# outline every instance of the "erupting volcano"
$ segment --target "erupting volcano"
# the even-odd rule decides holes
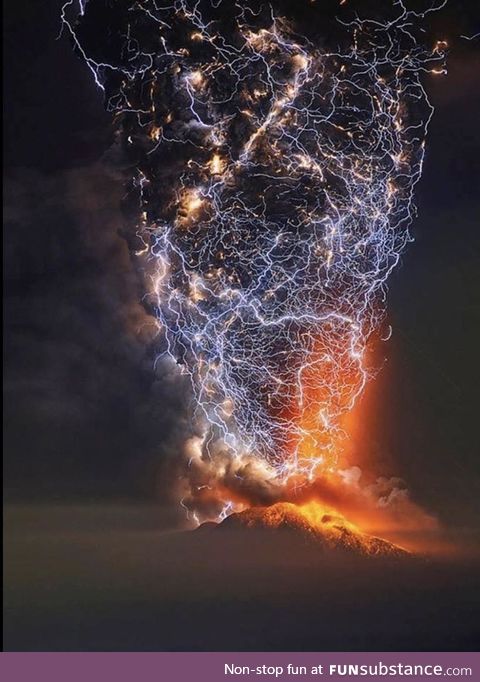
[[[401,0],[381,3],[362,18],[361,3],[328,2],[177,0],[165,3],[151,0],[79,0],[79,17],[69,18],[74,0],[63,6],[62,22],[105,95],[107,109],[115,115],[117,141],[127,172],[127,209],[132,228],[129,240],[145,284],[144,303],[156,323],[162,346],[158,356],[190,381],[192,435],[179,461],[178,496],[189,514],[198,521],[223,518],[254,500],[253,490],[292,489],[292,479],[310,482],[341,470],[345,415],[351,412],[374,370],[366,360],[374,339],[390,335],[383,327],[387,281],[410,238],[409,227],[414,214],[413,191],[421,175],[426,133],[432,113],[422,82],[422,73],[442,74],[446,43],[425,40],[424,18],[437,8],[430,3],[423,11],[409,11]],[[368,554],[387,551],[387,543],[364,536],[344,520],[336,522],[326,513],[317,518],[313,508],[274,505],[270,510],[244,512],[227,523],[253,525],[285,524],[328,544],[357,548]]]
[[[218,525],[205,524],[199,529],[212,528],[222,531],[239,531],[249,529],[268,534],[273,532],[288,533],[312,547],[329,554],[345,553],[353,556],[391,558],[404,558],[408,556],[408,552],[392,543],[364,533],[342,516],[314,501],[303,505],[297,505],[290,503],[277,503],[268,507],[253,507],[241,512],[232,514]]]

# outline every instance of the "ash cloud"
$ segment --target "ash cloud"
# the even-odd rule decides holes
[[[356,466],[318,478],[305,493],[306,497],[315,497],[337,509],[368,532],[377,533],[395,541],[406,542],[415,544],[420,539],[423,544],[427,536],[436,536],[440,530],[439,522],[436,517],[426,511],[412,499],[410,492],[405,482],[400,477],[379,477],[368,480],[368,476],[360,468]]]
[[[207,451],[202,442],[202,427],[193,419],[189,380],[170,359],[154,360],[159,347],[151,317],[141,304],[143,290],[142,273],[137,272],[121,228],[125,220],[120,208],[123,194],[122,177],[109,162],[48,175],[35,171],[20,170],[6,178],[6,378],[5,389],[7,422],[5,458],[7,491],[21,490],[23,495],[87,493],[92,494],[149,494],[178,508],[180,519],[184,516],[178,501],[200,520],[217,519],[229,499],[235,505],[267,505],[282,501],[304,502],[314,497],[374,531],[382,528],[435,529],[437,523],[414,503],[400,478],[380,478],[364,484],[361,469],[354,467],[299,486],[281,485],[262,462],[254,458],[235,458],[219,441]]]
[[[15,169],[6,177],[5,234],[5,382],[5,469],[7,493],[24,497],[111,494],[157,494],[158,465],[179,451],[191,429],[187,416],[188,391],[177,372],[161,363],[154,368],[156,348],[155,328],[141,303],[143,288],[141,274],[135,268],[126,242],[122,235],[122,176],[110,158],[108,162],[49,174],[29,169]]]
[[[16,169],[7,176],[5,188],[6,374],[4,387],[6,424],[5,467],[7,492],[28,496],[146,492],[177,505],[179,497],[202,518],[216,518],[224,505],[218,495],[255,505],[267,505],[291,497],[291,492],[270,478],[262,463],[255,459],[236,459],[218,442],[209,455],[203,447],[199,457],[192,456],[200,442],[201,426],[192,419],[190,384],[170,359],[154,360],[159,349],[153,323],[141,302],[144,291],[142,273],[137,271],[122,229],[126,221],[122,211],[123,177],[118,167],[124,160],[115,148],[110,149],[108,162],[49,174],[29,169]]]
[[[51,496],[78,488],[104,494],[113,481],[125,491],[135,490],[140,476],[143,489],[164,496],[178,482],[178,468],[188,465],[179,454],[195,431],[187,417],[188,388],[169,365],[166,380],[162,364],[153,376],[150,350],[127,341],[115,363],[98,359],[90,350],[82,351],[82,371],[67,372],[73,347],[91,348],[83,339],[93,334],[93,329],[62,331],[61,319],[84,318],[78,295],[69,307],[58,300],[71,297],[64,283],[76,278],[76,258],[84,255],[82,246],[72,255],[70,249],[47,246],[47,233],[59,232],[83,245],[82,225],[64,191],[65,177],[96,175],[88,186],[118,215],[117,198],[124,190],[97,178],[107,171],[98,169],[83,168],[51,175],[26,169],[7,174],[6,188],[8,213],[5,234],[6,259],[5,478],[7,489],[23,495],[48,492]],[[403,473],[416,483],[416,492],[451,523],[478,523],[478,439],[475,416],[478,383],[472,368],[477,357],[475,309],[470,296],[476,273],[475,248],[469,249],[466,261],[465,244],[475,244],[478,236],[475,175],[478,159],[476,63],[478,59],[475,43],[464,41],[458,56],[458,35],[473,33],[472,18],[448,5],[439,15],[440,24],[431,34],[448,37],[453,49],[447,78],[434,79],[429,86],[437,111],[432,126],[426,173],[422,185],[420,218],[415,227],[417,242],[409,255],[409,276],[393,287],[395,327],[408,337],[409,346],[402,345],[395,394],[389,395],[378,419],[392,423],[389,433],[396,445],[389,446],[389,436],[380,436],[380,447],[401,456]],[[109,120],[86,66],[73,55],[68,39],[55,40],[59,30],[58,6],[25,0],[7,5],[6,53],[11,67],[6,74],[7,165],[48,168],[90,162],[107,143],[103,130]],[[105,323],[95,315],[98,341],[106,340],[112,349],[126,333],[114,323],[112,333],[101,335]],[[97,378],[97,386],[81,394],[86,365]],[[118,230],[90,215],[97,240],[105,230]],[[118,292],[110,291],[110,303],[101,314],[114,319]],[[93,284],[98,275],[89,274],[77,288],[80,293],[90,278],[90,297],[97,299]],[[455,318],[452,326],[444,327],[445,300]],[[458,328],[469,329],[458,355]],[[110,268],[110,259],[99,259],[97,270]],[[323,21],[307,23],[316,31],[326,26]],[[54,269],[60,273],[54,285],[48,285]],[[428,349],[429,364],[417,348]],[[323,11],[323,2],[306,5]],[[110,386],[107,396],[98,395],[105,385]],[[456,239],[452,241],[451,224],[456,224]],[[274,499],[269,490],[259,501]],[[415,382],[406,378],[413,366]],[[295,11],[301,11],[299,2],[290,2]],[[137,304],[135,285],[131,301]],[[35,288],[37,304],[30,293]],[[50,330],[48,314],[54,319]],[[67,307],[70,314],[59,315]]]
[[[399,477],[374,477],[357,466],[325,473],[310,481],[305,478],[295,477],[282,484],[267,465],[254,457],[236,457],[223,447],[206,449],[200,436],[187,440],[183,458],[177,462],[177,493],[182,499],[182,503],[196,523],[216,519],[227,513],[251,506],[268,506],[277,502],[289,502],[300,504],[315,500],[340,513],[366,531],[415,548],[420,545],[424,548],[426,541],[438,540],[440,529],[439,521],[426,511],[413,500],[405,482]]]

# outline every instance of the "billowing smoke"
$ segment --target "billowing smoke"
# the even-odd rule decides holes
[[[424,12],[409,11],[402,1],[381,3],[362,20],[360,3],[309,3],[209,0],[131,0],[79,2],[79,22],[67,18],[73,1],[64,7],[64,25],[104,93],[106,105],[115,117],[120,142],[132,169],[127,202],[136,226],[132,246],[143,266],[148,294],[144,302],[156,318],[166,352],[190,380],[193,398],[192,417],[204,436],[187,446],[188,507],[201,506],[204,517],[216,513],[223,486],[226,500],[242,496],[255,503],[277,499],[282,483],[293,475],[331,475],[337,463],[342,415],[351,409],[370,375],[365,351],[383,319],[386,283],[410,237],[413,189],[421,174],[425,136],[432,111],[422,84],[423,72],[442,73],[445,43],[424,46],[424,18],[434,8],[427,2]]]
[[[436,518],[426,512],[414,502],[404,481],[397,477],[370,477],[357,466],[321,472],[312,480],[292,476],[287,482],[274,478],[263,461],[253,457],[232,458],[226,450],[215,450],[209,458],[202,450],[202,438],[193,436],[186,443],[187,468],[178,481],[177,495],[181,498],[190,518],[196,522],[206,519],[222,518],[235,510],[239,510],[252,506],[269,506],[278,502],[289,502],[300,504],[315,500],[339,512],[368,531],[414,547],[434,541],[439,527]]]

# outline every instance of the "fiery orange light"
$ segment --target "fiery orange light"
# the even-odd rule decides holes
[[[355,363],[346,348],[340,361],[336,358],[334,362],[319,345],[312,360],[299,374],[300,394],[283,414],[295,425],[289,446],[293,458],[304,465],[311,462],[313,466],[310,478],[328,471],[333,471],[346,465],[346,455],[352,450],[352,442],[360,424],[365,418],[366,400],[356,401],[356,390],[359,380],[359,366]],[[343,374],[341,384],[346,387],[342,392],[332,393],[328,387],[338,385],[338,376],[333,375],[339,371]],[[363,368],[373,364],[373,350],[366,351],[362,360]],[[338,419],[334,415],[341,415]]]
[[[223,158],[218,154],[214,154],[212,158],[209,163],[209,167],[212,175],[218,175],[222,174],[225,168],[225,162]]]

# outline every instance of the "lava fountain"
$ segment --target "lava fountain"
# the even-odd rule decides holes
[[[432,113],[422,82],[423,73],[443,73],[446,43],[426,44],[424,26],[428,14],[443,5],[410,12],[402,1],[386,2],[362,19],[362,3],[310,3],[208,0],[125,0],[113,3],[102,0],[70,0],[62,10],[63,25],[91,71],[116,122],[117,141],[129,170],[127,207],[136,220],[132,246],[145,277],[146,305],[156,320],[163,343],[162,353],[191,381],[192,415],[199,436],[186,444],[183,503],[199,520],[222,517],[247,505],[276,501],[279,492],[340,471],[343,435],[342,420],[351,411],[371,375],[366,353],[383,322],[387,280],[410,239],[409,228],[414,214],[413,190],[421,175],[426,132]]]

